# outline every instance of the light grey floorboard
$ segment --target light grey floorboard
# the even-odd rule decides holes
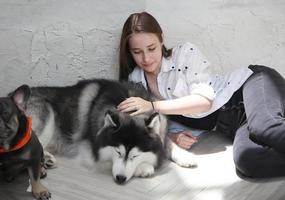
[[[247,179],[242,179],[236,174],[232,157],[232,146],[230,141],[222,135],[215,133],[211,133],[206,137],[201,138],[199,144],[192,149],[198,164],[198,168],[189,169],[178,167],[173,163],[167,161],[156,173],[154,177],[148,178],[134,178],[127,184],[122,186],[114,183],[111,173],[110,167],[106,167],[94,169],[83,166],[75,160],[62,157],[57,157],[59,167],[48,171],[48,177],[42,182],[48,187],[52,193],[52,199],[57,200],[102,200],[107,199],[142,200],[144,199],[155,200],[159,199],[164,200],[179,199],[184,200],[278,200],[285,199],[285,179],[283,178],[253,180]],[[31,193],[26,191],[29,184],[27,175],[22,174],[11,183],[0,181],[0,200],[29,200],[33,199]]]

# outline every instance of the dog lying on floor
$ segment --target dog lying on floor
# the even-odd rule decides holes
[[[8,97],[4,97],[0,98],[0,170],[7,181],[12,181],[16,175],[25,169],[27,169],[31,183],[33,196],[34,195],[37,199],[46,200],[50,199],[51,195],[47,188],[42,185],[39,178],[46,176],[43,166],[43,148],[37,137],[32,130],[32,119],[24,114],[24,109],[30,93],[29,88],[22,88],[23,92],[20,93],[16,91]]]
[[[157,113],[150,113],[132,117],[128,114],[119,112],[116,108],[119,103],[130,96],[137,96],[148,100],[152,99],[149,93],[140,85],[133,83],[99,79],[81,81],[72,86],[58,87],[37,87],[31,88],[31,97],[28,101],[26,111],[31,116],[35,119],[33,127],[45,150],[45,162],[47,167],[53,167],[56,165],[55,160],[52,154],[59,154],[69,156],[77,155],[79,150],[78,146],[81,141],[87,141],[90,147],[89,151],[96,161],[111,161],[113,178],[118,184],[125,184],[132,176],[145,177],[153,175],[156,168],[160,167],[166,155],[179,165],[185,167],[190,167],[194,165],[192,154],[182,149],[181,149],[166,137],[167,125],[165,116]],[[25,93],[25,85],[15,91]]]

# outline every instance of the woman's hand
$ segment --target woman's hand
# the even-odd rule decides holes
[[[129,115],[133,116],[144,113],[149,112],[153,110],[152,103],[149,101],[143,99],[139,97],[130,97],[128,98],[122,102],[117,106],[117,109],[122,112],[131,112],[131,114]]]
[[[197,142],[197,138],[195,136],[194,137],[190,131],[182,131],[184,132],[176,133],[171,133],[168,135],[169,137],[175,144],[184,149],[186,149],[186,150],[191,148],[193,144]]]

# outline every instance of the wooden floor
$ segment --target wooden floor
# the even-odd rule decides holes
[[[246,200],[278,200],[285,199],[285,178],[272,179],[250,180],[242,179],[236,175],[235,169],[232,159],[232,149],[231,142],[217,133],[212,133],[208,136],[203,138],[198,145],[193,148],[194,153],[199,167],[192,169],[181,168],[170,162],[166,162],[160,170],[152,178],[134,178],[127,184],[123,186],[115,184],[111,175],[110,168],[100,168],[96,170],[89,169],[79,164],[72,160],[62,157],[58,158],[59,165],[57,169],[48,170],[48,177],[42,182],[51,190],[53,200],[102,200],[107,199],[114,200],[120,199],[129,200],[140,199],[167,200],[171,199],[178,200]],[[11,183],[0,181],[0,200],[29,200],[33,198],[30,192],[26,192],[28,185],[27,176],[23,174]]]

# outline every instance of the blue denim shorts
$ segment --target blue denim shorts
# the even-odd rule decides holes
[[[183,131],[189,131],[191,132],[193,136],[197,137],[201,135],[206,132],[208,131],[206,130],[196,129],[190,128],[179,123],[174,121],[169,120],[169,124],[168,131],[169,133],[174,134],[179,133]]]

